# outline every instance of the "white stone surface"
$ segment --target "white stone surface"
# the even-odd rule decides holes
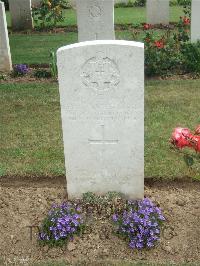
[[[83,41],[96,40],[111,40],[115,39],[114,24],[114,0],[76,0],[77,21],[78,25],[78,36],[79,42]]]
[[[13,30],[21,30],[32,29],[33,27],[33,22],[31,8],[31,0],[9,0],[9,6],[11,15],[12,27]]]
[[[152,24],[161,24],[159,23],[165,24],[169,24],[169,0],[147,0],[146,9],[147,23]]]
[[[193,42],[197,42],[195,41],[200,40],[200,0],[192,0],[192,4],[191,19],[191,41]]]
[[[128,3],[129,0],[114,0],[114,3]],[[74,8],[76,5],[76,0],[69,0],[69,2]]]
[[[108,41],[94,41],[84,42],[63,47],[59,49],[57,53],[58,63],[59,81],[63,134],[68,197],[73,198],[82,196],[82,193],[90,191],[96,193],[103,194],[109,191],[116,191],[124,193],[129,198],[137,199],[143,197],[144,181],[144,48],[142,43],[123,41]]]
[[[5,11],[4,3],[2,2],[0,2],[0,71],[10,71],[12,68],[11,56],[10,51],[9,40],[8,35],[6,18]]]

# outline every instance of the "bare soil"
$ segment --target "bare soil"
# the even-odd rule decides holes
[[[1,78],[1,72],[0,75],[0,85],[2,84],[6,84],[10,83],[14,84],[15,83],[35,83],[33,82],[40,83],[56,83],[57,81],[58,80],[52,77],[46,78],[38,78],[34,76],[34,71],[35,73],[36,69],[42,69],[47,70],[49,66],[48,64],[33,64],[29,66],[29,73],[23,76],[13,77],[12,73],[3,73],[3,78]],[[198,79],[200,78],[199,74],[192,73],[182,74],[174,74],[176,73],[166,76],[154,76],[150,77],[146,76],[145,79],[146,81],[151,80],[189,80]]]
[[[0,178],[0,265],[29,265],[43,261],[55,260],[59,262],[63,260],[71,264],[88,265],[97,265],[101,260],[106,263],[100,265],[119,265],[119,261],[145,262],[160,263],[195,263],[192,265],[200,265],[200,182],[190,181],[148,181],[145,185],[145,196],[149,197],[161,207],[167,220],[164,227],[159,244],[154,249],[138,251],[131,250],[124,241],[113,234],[113,229],[109,217],[104,214],[99,215],[94,211],[87,222],[91,224],[81,237],[75,237],[73,241],[61,248],[50,248],[46,246],[40,246],[37,241],[37,227],[46,215],[51,205],[55,202],[59,203],[67,200],[66,186],[65,177],[60,177],[52,179],[46,178],[38,178],[36,179],[15,177],[11,178]]]
[[[9,31],[10,33],[19,34],[24,34],[28,35],[33,34],[37,34],[54,33],[52,34],[59,33],[74,32],[78,32],[78,28],[77,25],[64,25],[66,26],[43,28],[36,28],[32,30],[28,30],[14,31],[10,28],[9,27]],[[155,25],[151,25],[151,29],[173,30],[177,27],[177,23],[170,23],[169,25],[159,24]],[[115,30],[119,30],[117,31],[123,30],[127,30],[135,29],[135,28],[134,24],[128,23],[126,24],[115,24]],[[143,30],[143,24],[145,23],[142,23],[137,29]]]

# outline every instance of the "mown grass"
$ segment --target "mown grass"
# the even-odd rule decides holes
[[[10,35],[10,42],[12,58],[13,64],[17,64],[21,63],[28,64],[37,64],[48,63],[51,61],[49,56],[50,50],[56,51],[59,47],[73,43],[76,43],[78,40],[78,34],[75,32],[69,32],[67,33],[54,33],[28,34],[14,34]],[[122,40],[126,40],[143,41],[144,35],[144,31],[138,30],[128,29],[130,30],[116,30],[116,39]],[[155,29],[152,34],[158,38],[163,35],[163,30]]]
[[[65,174],[61,125],[60,116],[60,108],[58,90],[58,84],[30,83],[18,84],[0,84],[0,91],[0,175],[41,176],[54,176]],[[199,177],[200,173],[196,172],[189,172],[182,158],[170,149],[168,140],[174,127],[180,125],[191,128],[200,123],[199,111],[200,93],[200,80],[188,80],[186,81],[148,81],[145,88],[145,176],[159,178],[172,178],[184,176]]]
[[[146,8],[142,7],[132,7],[128,8],[115,8],[115,24],[135,24],[142,23],[146,22]],[[76,11],[72,9],[68,9],[64,11],[65,20],[62,22],[58,24],[58,26],[75,25],[77,24]],[[180,6],[171,6],[170,9],[170,21],[172,22],[176,22],[178,21],[180,16],[183,15],[183,8]],[[8,26],[11,27],[11,18],[10,13],[8,10],[6,13]]]
[[[60,47],[66,45],[77,42],[77,33],[70,32],[65,34],[35,34],[31,35],[19,34],[10,35],[10,42],[11,52],[13,64],[25,63],[26,64],[34,64],[49,63],[50,60],[49,55],[51,50],[56,50]]]
[[[13,64],[25,63],[26,64],[34,64],[49,63],[50,61],[49,53],[52,50],[56,51],[59,47],[73,43],[76,43],[78,40],[78,34],[74,32],[68,32],[70,33],[51,34],[51,33],[41,34],[37,34],[29,35],[31,34],[24,35],[26,34],[16,34],[10,35],[10,44]],[[133,40],[133,36],[131,32],[127,31],[120,31],[116,33],[117,39]]]

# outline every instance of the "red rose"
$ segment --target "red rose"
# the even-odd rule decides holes
[[[147,30],[151,28],[151,24],[144,23],[146,24],[143,25],[144,30]]]
[[[154,43],[156,47],[160,49],[164,48],[164,44],[163,40],[157,40],[159,41],[155,41]]]
[[[190,19],[186,17],[184,17],[183,20],[184,25],[190,25]]]
[[[185,147],[189,147],[195,149],[196,152],[200,152],[200,136],[198,135],[193,135],[188,128],[184,128],[178,127],[179,128],[175,128],[172,134],[171,139],[171,143],[176,147],[181,149]],[[200,132],[200,125],[196,128],[195,134],[199,134]]]
[[[179,128],[175,128],[172,134],[171,139],[171,143],[178,148],[182,149],[182,148],[187,146],[191,146],[190,142],[187,139],[191,134],[188,128],[184,128],[178,127]]]

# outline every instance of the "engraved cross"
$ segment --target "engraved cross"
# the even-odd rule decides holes
[[[107,139],[105,136],[105,126],[103,125],[101,125],[101,129],[102,137],[101,139],[90,139],[88,140],[90,144],[97,145],[103,145],[104,148],[104,145],[111,145],[116,144],[120,141],[115,139],[114,140],[112,139]],[[102,150],[102,154],[103,152],[105,150]]]

